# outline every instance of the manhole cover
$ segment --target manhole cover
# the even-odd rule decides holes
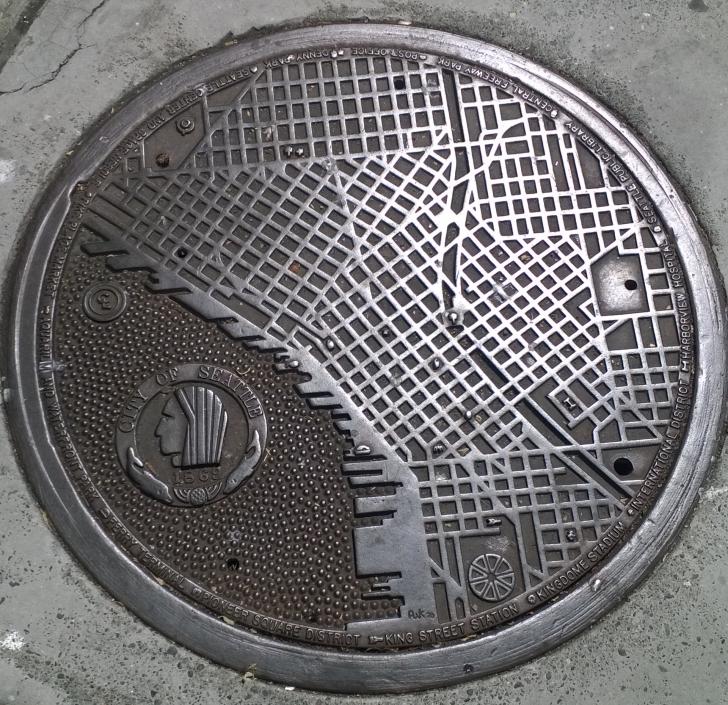
[[[623,126],[579,90],[526,60],[487,44],[421,29],[359,25],[307,29],[246,41],[196,60],[138,96],[88,139],[40,204],[18,272],[12,354],[11,421],[29,473],[58,530],[108,589],[163,632],[217,661],[287,683],[343,691],[402,690],[441,684],[510,666],[575,633],[608,609],[645,573],[683,520],[715,446],[723,393],[724,348],[719,288],[697,227],[663,171]]]

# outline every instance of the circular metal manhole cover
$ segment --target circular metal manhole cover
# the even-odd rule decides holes
[[[661,168],[619,122],[576,88],[524,59],[487,44],[422,29],[359,25],[307,29],[240,43],[192,62],[132,100],[87,141],[37,208],[17,282],[13,336],[11,420],[26,466],[58,529],[94,574],[144,619],[187,646],[223,663],[295,685],[344,691],[406,690],[485,674],[535,655],[594,621],[645,573],[687,513],[717,440],[723,394],[724,349],[719,286],[694,222]]]

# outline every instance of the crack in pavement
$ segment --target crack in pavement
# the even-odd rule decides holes
[[[96,45],[95,43],[84,45],[82,41],[86,31],[86,25],[93,17],[110,0],[101,0],[98,4],[93,7],[84,18],[80,21],[75,30],[76,47],[69,51],[56,67],[47,74],[47,77],[36,83],[28,85],[28,81],[24,82],[21,86],[7,91],[0,91],[0,97],[20,92],[27,94],[53,81],[75,56],[81,51]]]

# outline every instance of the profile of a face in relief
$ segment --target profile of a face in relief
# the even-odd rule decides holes
[[[183,469],[219,465],[221,458],[228,422],[228,416],[221,398],[210,388],[200,385],[187,385],[177,389],[164,406],[161,418],[155,430],[155,435],[158,439],[160,450],[163,455],[171,456],[172,465]]]

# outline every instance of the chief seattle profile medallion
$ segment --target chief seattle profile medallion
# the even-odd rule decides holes
[[[53,522],[90,571],[139,616],[175,640],[225,665],[291,685],[345,692],[389,692],[443,685],[513,666],[589,626],[641,579],[668,545],[695,498],[720,435],[726,366],[723,295],[708,249],[688,208],[654,157],[609,112],[562,78],[493,45],[425,29],[371,24],[307,28],[244,41],[194,59],[132,100],[89,136],[39,203],[17,269],[8,375],[9,420],[24,466]]]
[[[147,494],[171,504],[199,506],[234,491],[251,475],[262,458],[266,439],[265,417],[260,399],[246,383],[231,371],[213,365],[187,364],[158,372],[138,386],[124,405],[117,423],[116,441],[117,453],[130,478]]]

